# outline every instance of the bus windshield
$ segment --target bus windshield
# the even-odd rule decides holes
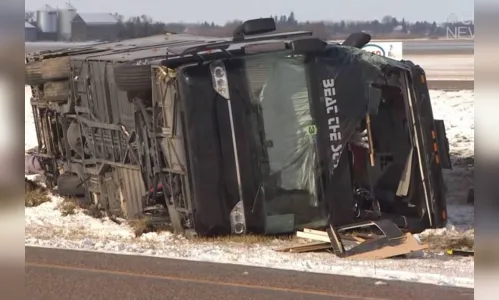
[[[273,53],[243,57],[248,86],[250,87],[251,101],[258,117],[258,130],[261,143],[260,160],[260,167],[263,177],[262,189],[264,193],[264,209],[267,219],[267,223],[272,223],[272,219],[279,219],[281,223],[284,215],[289,216],[288,223],[293,219],[294,229],[326,222],[324,203],[320,198],[317,187],[318,181],[316,174],[317,167],[315,138],[316,128],[310,112],[310,105],[305,66],[303,57],[290,55],[286,53]]]

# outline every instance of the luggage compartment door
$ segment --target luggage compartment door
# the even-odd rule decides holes
[[[447,208],[443,174],[442,170],[443,168],[438,151],[440,146],[437,137],[436,123],[434,117],[428,88],[425,73],[420,67],[415,66],[411,68],[412,76],[406,77],[409,90],[411,90],[409,99],[411,106],[412,121],[416,131],[415,142],[416,142],[418,157],[420,171],[425,189],[426,207],[430,228],[443,228],[447,223]],[[445,133],[441,133],[439,137],[445,137]],[[446,151],[442,151],[443,157],[444,159]],[[442,150],[446,149],[445,146]]]
[[[442,169],[452,169],[452,165],[450,157],[449,143],[446,134],[445,124],[443,120],[439,120],[435,119],[434,122],[438,147],[438,153],[440,160]]]

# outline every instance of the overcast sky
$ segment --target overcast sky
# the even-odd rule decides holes
[[[365,20],[380,19],[387,14],[400,19],[404,18],[409,21],[421,20],[443,22],[452,14],[455,21],[456,18],[465,20],[474,19],[474,0],[420,0],[416,1],[398,0],[272,0],[170,0],[72,0],[71,4],[80,12],[98,12],[119,13],[126,17],[142,15],[148,15],[157,21],[170,22],[195,22],[212,21],[218,24],[223,24],[227,21],[237,19],[242,20],[273,15],[288,15],[292,10],[298,20],[329,20],[333,21],[344,20]],[[47,4],[53,7],[63,7],[67,0],[25,0],[25,6],[26,10],[34,11]]]

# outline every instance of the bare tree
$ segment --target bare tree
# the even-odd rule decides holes
[[[25,12],[25,22],[27,22],[31,24],[35,23],[36,19],[35,14],[34,12]]]

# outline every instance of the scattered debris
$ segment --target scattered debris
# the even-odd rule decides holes
[[[300,253],[317,251],[330,249],[332,247],[331,246],[330,242],[316,242],[314,243],[309,243],[291,246],[288,246],[275,249],[275,251],[282,252]]]
[[[466,250],[452,249],[448,249],[446,252],[447,255],[456,256],[474,256],[474,250]]]
[[[374,259],[378,259],[391,258],[399,256],[406,255],[416,252],[424,250],[428,248],[428,246],[424,244],[419,244],[417,240],[410,233],[406,233],[404,237],[399,238],[400,240],[392,245],[388,245],[384,247],[372,251],[359,254],[352,256],[349,258],[362,259],[368,259],[366,260]]]
[[[340,233],[341,244],[345,245],[346,251],[344,257],[359,259],[380,259],[406,255],[429,248],[426,244],[422,244],[410,233],[395,235],[391,237],[363,233],[354,233],[352,234]],[[291,246],[283,247],[274,250],[281,252],[301,253],[318,251],[331,250],[334,246],[327,231],[323,231],[310,229],[305,229],[302,231],[298,231],[296,237],[314,241],[309,243],[303,243]]]

